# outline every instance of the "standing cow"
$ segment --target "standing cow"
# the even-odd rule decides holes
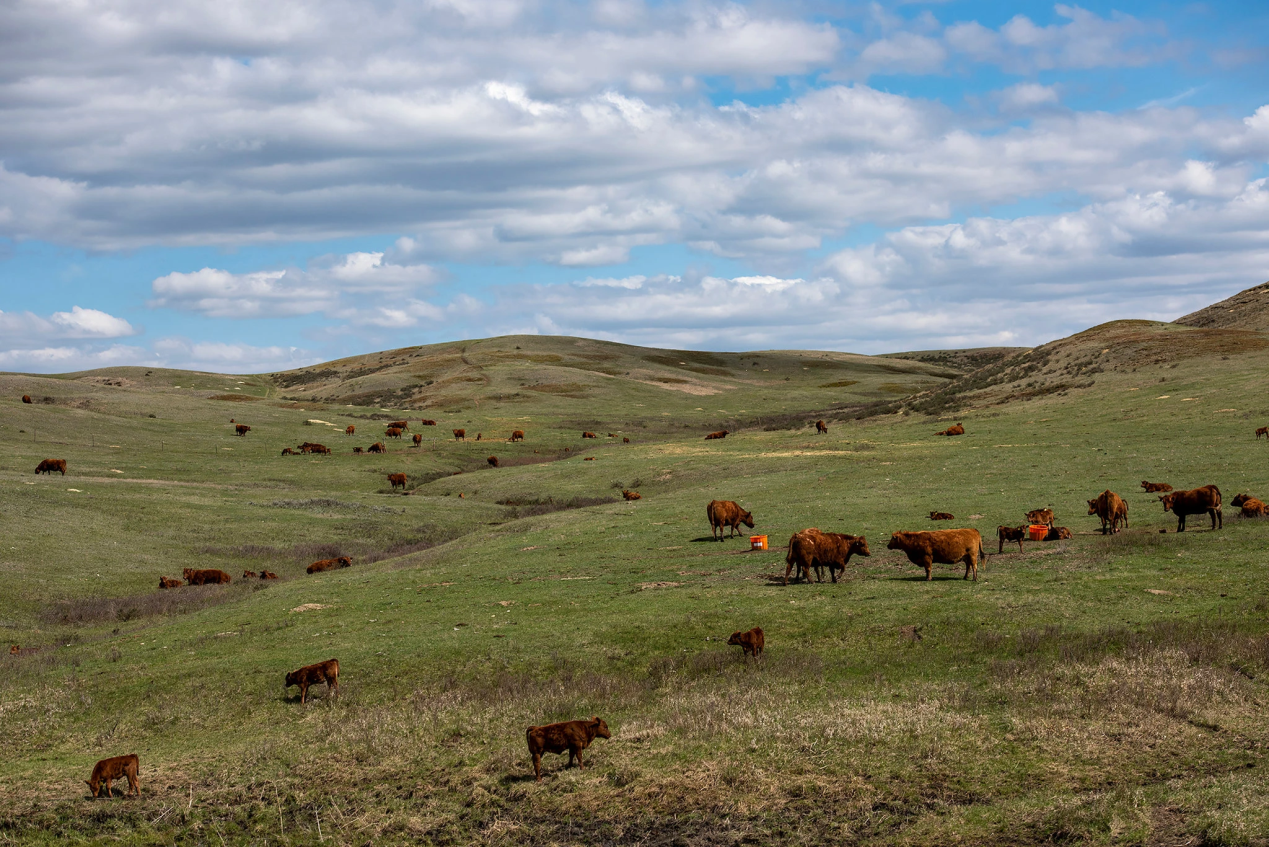
[[[609,739],[611,735],[606,722],[595,715],[588,721],[576,720],[540,726],[530,726],[526,731],[526,742],[532,758],[536,781],[541,782],[541,757],[544,752],[563,754],[566,750],[569,754],[569,766],[576,759],[578,767],[584,769],[582,753],[597,737]]]
[[[454,429],[452,430],[455,440],[466,440],[465,429]]]
[[[866,537],[821,531],[816,528],[808,528],[791,536],[788,546],[784,584],[787,585],[790,574],[796,566],[795,580],[802,578],[809,583],[811,567],[816,570],[816,582],[822,582],[822,569],[827,566],[832,583],[837,583],[837,570],[844,571],[852,555],[871,557]]]
[[[244,436],[251,430],[250,426],[242,424],[235,424],[235,434],[238,436]]]
[[[133,794],[140,796],[138,773],[140,761],[135,753],[100,760],[96,764],[87,783],[94,798],[98,797],[103,784],[107,799],[113,799],[111,781],[127,778],[129,789],[125,796]]]
[[[66,473],[66,460],[62,459],[45,459],[40,462],[35,471],[36,476],[42,473],[50,475],[54,472],[60,472],[64,477]]]
[[[1003,554],[1003,546],[1006,541],[1011,542],[1017,542],[1019,547],[1019,553],[1023,552],[1023,541],[1026,534],[1026,527],[1014,527],[998,526],[998,554]]]
[[[345,436],[353,436],[355,433],[355,425],[348,425],[345,430]]]
[[[763,630],[759,627],[755,627],[748,631],[736,631],[730,637],[727,643],[733,646],[742,646],[743,656],[751,656],[756,660],[760,657],[765,648],[765,636]]]
[[[523,430],[515,430],[511,433],[510,440],[512,442],[523,441],[525,437],[525,434]]]
[[[1033,510],[1026,512],[1026,518],[1031,525],[1036,525],[1053,526],[1055,518],[1053,510],[1048,508]]]
[[[418,448],[421,446],[422,438],[421,434],[416,433],[412,435],[413,447]]]
[[[754,528],[754,521],[751,513],[740,508],[738,504],[733,501],[721,501],[713,500],[707,506],[707,516],[711,524],[712,537],[720,541],[724,540],[722,533],[723,527],[730,527],[730,533],[727,537],[733,537],[742,522],[750,528]]]
[[[1186,516],[1208,514],[1211,519],[1211,530],[1223,528],[1222,497],[1220,490],[1214,485],[1209,485],[1187,491],[1176,491],[1159,497],[1165,512],[1172,511],[1178,518],[1177,532],[1185,532]]]
[[[965,579],[977,580],[978,563],[981,557],[985,567],[986,554],[983,549],[980,533],[974,529],[953,529],[949,530],[906,532],[894,532],[888,544],[888,549],[902,550],[911,562],[924,568],[929,582],[932,578],[932,567],[933,563],[946,564],[965,563]]]
[[[821,419],[816,421],[816,426],[817,434],[828,434],[828,429],[825,422]]]
[[[1088,507],[1088,515],[1097,515],[1102,523],[1102,534],[1118,533],[1121,521],[1124,529],[1128,526],[1128,508],[1126,503],[1115,493],[1105,489],[1097,498],[1087,501]]]
[[[403,473],[394,473],[387,476],[394,492],[397,487],[399,487],[404,491],[406,487],[407,479],[407,475]]]
[[[300,687],[302,704],[306,702],[307,689],[312,685],[324,683],[328,686],[328,695],[338,696],[338,684],[339,664],[337,660],[333,658],[312,665],[306,666],[286,674],[284,687],[284,691],[294,685]]]

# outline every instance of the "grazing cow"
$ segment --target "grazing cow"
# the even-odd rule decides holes
[[[1116,493],[1106,490],[1095,499],[1087,501],[1088,507],[1087,515],[1096,515],[1102,520],[1102,532],[1104,536],[1108,530],[1113,534],[1119,531],[1118,525],[1121,521],[1125,529],[1128,525],[1127,515],[1128,511],[1127,505]]]
[[[313,443],[306,441],[296,447],[298,448],[302,454],[307,454],[311,452],[311,448],[314,446]]]
[[[345,430],[345,436],[353,436],[355,433],[355,425],[348,425]]]
[[[500,467],[498,458],[495,456],[490,456],[487,458],[487,462],[491,467],[496,468]]]
[[[752,656],[755,660],[759,658],[765,647],[764,631],[759,627],[755,627],[748,631],[736,631],[730,637],[727,643],[731,645],[742,646],[743,656]]]
[[[950,513],[933,511],[930,514],[930,520],[954,520],[954,515]]]
[[[244,570],[243,574],[243,578],[257,578],[258,574],[255,572],[247,570]]]
[[[385,436],[388,438],[400,438],[402,434],[402,430],[398,428],[394,427],[389,427],[385,432]]]
[[[1026,527],[1014,527],[998,526],[998,554],[1003,554],[1003,545],[1006,541],[1011,542],[1017,542],[1019,547],[1019,553],[1023,552],[1023,540],[1027,533]]]
[[[64,477],[66,473],[66,460],[62,459],[44,459],[39,464],[35,470],[36,475],[43,473],[51,475],[54,471],[60,472]]]
[[[1154,483],[1146,481],[1142,481],[1141,486],[1146,493],[1155,493],[1157,492],[1164,493],[1173,491],[1173,487],[1169,484],[1163,483]]]
[[[351,558],[347,556],[343,556],[335,558],[316,561],[306,568],[306,573],[311,574],[331,570],[350,567],[352,563]]]
[[[1050,541],[1071,539],[1073,535],[1069,529],[1065,527],[1050,526],[1048,531],[1044,539],[1046,541]]]
[[[309,447],[309,452],[313,454],[328,455],[332,453],[331,449],[323,445],[317,444],[311,444]]]
[[[642,499],[640,492],[623,489],[622,494],[623,498],[627,501],[633,501]]]
[[[363,448],[362,448],[358,446],[353,448],[352,452],[355,454],[363,454]]]
[[[32,398],[28,395],[23,394],[22,399],[22,403],[27,404],[32,404]]]
[[[421,445],[422,439],[422,435],[417,433],[412,436],[413,447],[418,449]]]
[[[367,453],[371,453],[386,454],[386,446],[381,442],[377,442],[367,447]]]
[[[237,436],[245,436],[248,431],[252,430],[250,426],[242,424],[235,424],[235,432]]]
[[[1254,499],[1251,495],[1244,493],[1240,493],[1231,500],[1231,507],[1240,507],[1249,500]]]
[[[956,564],[964,561],[966,567],[964,579],[968,580],[972,574],[976,582],[979,557],[982,557],[985,566],[986,555],[983,549],[980,533],[974,529],[954,529],[934,531],[896,532],[892,535],[887,549],[903,550],[911,562],[925,568],[928,581],[932,579],[932,564]]]
[[[404,431],[409,429],[408,420],[401,420],[389,423],[387,426],[392,428],[396,428]]]
[[[961,423],[956,423],[956,424],[942,431],[936,433],[936,435],[943,436],[958,436],[964,434],[965,430]]]
[[[1033,510],[1026,512],[1026,517],[1029,523],[1033,525],[1038,525],[1053,526],[1055,516],[1052,509],[1045,508]]]
[[[1221,512],[1222,496],[1216,485],[1209,485],[1187,491],[1176,491],[1160,497],[1165,512],[1172,511],[1178,518],[1177,532],[1185,532],[1186,516],[1208,514],[1211,519],[1211,530],[1223,528],[1223,517]]]
[[[436,426],[437,424],[436,420],[426,419],[421,419],[420,423],[424,426]]]
[[[1269,427],[1260,427],[1254,432],[1258,441],[1262,435],[1269,439]],[[24,402],[30,402],[28,401],[24,399]]]
[[[180,587],[182,584],[181,580],[167,577],[165,576],[160,576],[159,583],[159,589],[167,589]]]
[[[524,430],[515,430],[511,433],[510,440],[512,442],[523,441],[525,437]]]
[[[262,580],[275,580],[279,578],[275,573],[268,571],[261,571],[258,577]]]
[[[1265,503],[1255,498],[1248,498],[1241,503],[1241,516],[1245,518],[1261,517],[1265,517],[1267,512]]]
[[[822,419],[816,421],[816,426],[817,434],[828,434],[828,429],[824,421]]]
[[[284,691],[295,684],[300,687],[302,704],[306,702],[307,689],[313,685],[324,683],[328,686],[328,694],[338,697],[338,684],[339,664],[337,659],[332,658],[312,665],[306,666],[286,674],[284,687]]]
[[[407,480],[407,475],[403,473],[394,473],[387,476],[394,492],[397,487],[401,487],[404,492]]]
[[[730,432],[726,430],[716,431],[705,436],[705,440],[713,440],[724,439]]]
[[[112,799],[111,781],[127,778],[129,789],[125,796],[135,793],[139,798],[140,794],[138,777],[139,759],[135,753],[98,760],[92,771],[90,778],[86,782],[94,798],[98,797],[104,782],[106,797]]]
[[[533,764],[536,781],[541,782],[541,759],[544,752],[558,754],[569,752],[569,767],[576,758],[578,767],[584,769],[582,753],[597,737],[609,739],[611,735],[606,722],[595,716],[588,720],[576,720],[540,726],[530,726],[526,731],[526,740]]]
[[[454,429],[452,430],[455,440],[466,440],[465,429]]]
[[[707,506],[707,516],[711,524],[712,537],[720,541],[724,540],[721,532],[724,526],[730,527],[730,533],[727,537],[733,537],[742,522],[750,528],[754,528],[754,521],[751,513],[740,508],[738,504],[733,501],[721,501],[713,500]]]
[[[597,435],[593,432],[583,431],[581,435],[582,439],[596,439]]]
[[[630,443],[630,441],[629,437],[623,437],[623,443]]]
[[[810,528],[794,534],[790,539],[786,556],[786,570],[783,583],[787,585],[790,573],[796,565],[795,581],[800,577],[809,583],[811,567],[815,569],[817,582],[822,582],[822,568],[827,566],[832,583],[837,583],[837,570],[844,571],[852,555],[871,556],[865,536],[857,536],[821,531],[815,528]]]
[[[230,584],[231,580],[230,575],[222,570],[216,569],[194,569],[186,568],[183,572],[184,578],[189,585]]]

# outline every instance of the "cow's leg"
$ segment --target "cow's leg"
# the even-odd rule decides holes
[[[532,754],[532,758],[536,781],[541,783],[540,765],[541,767],[541,754],[536,752]]]
[[[832,583],[836,584],[837,580],[837,571],[833,564],[829,564],[829,570]],[[844,577],[844,564],[842,569]]]
[[[1176,531],[1179,533],[1185,531],[1185,518],[1184,514],[1178,514],[1178,526]]]
[[[926,557],[921,563],[926,571],[927,577],[927,581],[932,581],[932,557]]]
[[[795,565],[791,562],[786,563],[786,571],[784,577],[784,585],[787,586],[789,576],[793,569]],[[800,574],[801,571],[800,564],[798,569]],[[796,575],[795,580],[796,582]]]
[[[112,780],[111,777],[106,777],[105,782],[105,786],[106,790],[107,798],[111,800],[113,799],[113,794],[111,784]]]
[[[140,794],[139,785],[139,781],[136,775],[130,772],[127,775],[130,788],[130,793],[135,793],[138,798]]]
[[[582,754],[584,748],[578,746],[576,756],[577,754],[577,765],[579,769],[585,769]]]
[[[306,704],[306,697],[308,685],[307,683],[301,683],[301,694],[302,704]]]

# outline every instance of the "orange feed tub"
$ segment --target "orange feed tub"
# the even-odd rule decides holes
[[[750,537],[751,545],[751,550],[768,550],[768,535],[755,535]]]
[[[1044,540],[1048,533],[1049,529],[1048,525],[1030,525],[1028,528],[1030,539],[1034,541],[1040,541]]]

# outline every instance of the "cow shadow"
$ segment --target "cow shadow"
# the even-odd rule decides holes
[[[713,543],[719,542],[719,539],[712,537],[706,537],[702,536],[690,540],[689,544],[690,543],[715,542]],[[741,537],[737,536],[735,537],[738,539]]]
[[[963,576],[949,575],[951,574],[943,575],[936,574],[928,581],[924,575],[912,576],[892,577],[890,581],[921,582],[964,581]],[[980,565],[980,576],[983,569]],[[974,581],[971,578],[970,582]]]

